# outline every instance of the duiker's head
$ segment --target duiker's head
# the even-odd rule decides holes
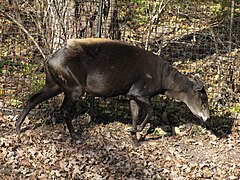
[[[210,115],[208,101],[208,97],[206,92],[204,88],[204,84],[200,81],[199,75],[195,75],[194,78],[194,85],[188,91],[187,98],[186,96],[185,102],[193,114],[205,121],[209,118],[210,118]]]

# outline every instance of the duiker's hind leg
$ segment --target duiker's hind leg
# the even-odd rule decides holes
[[[75,105],[78,99],[82,94],[82,91],[80,90],[76,91],[70,92],[65,92],[65,95],[63,103],[61,109],[63,116],[67,125],[67,127],[72,138],[75,139],[80,139],[80,137],[75,131],[72,124],[72,120],[74,116],[75,110]]]
[[[30,111],[32,109],[37,105],[42,102],[61,93],[62,91],[59,87],[58,85],[53,82],[49,83],[47,83],[39,92],[35,94],[28,100],[27,105],[23,111],[21,113],[16,123],[16,128],[19,133],[20,131],[20,129],[23,122],[27,115]]]

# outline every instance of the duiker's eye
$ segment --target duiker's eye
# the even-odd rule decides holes
[[[208,99],[206,94],[200,93],[198,94],[201,99],[202,99],[203,103],[206,101],[208,100],[206,99]]]
[[[202,109],[206,109],[207,107],[206,103],[202,103],[201,108]]]

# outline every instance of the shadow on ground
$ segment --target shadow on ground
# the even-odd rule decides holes
[[[225,137],[232,133],[231,129],[232,129],[234,123],[234,119],[229,117],[213,115],[205,123],[192,114],[185,104],[180,102],[173,101],[169,99],[162,99],[157,101],[153,101],[154,112],[152,122],[154,128],[160,127],[162,129],[170,135],[174,135],[173,128],[183,126],[190,124],[200,125],[201,127],[211,131],[215,135],[220,138]],[[108,124],[117,121],[122,123],[131,125],[132,124],[129,106],[129,101],[125,98],[110,98],[108,99],[101,99],[95,104],[93,109],[94,117],[91,121],[85,119],[89,118],[89,103],[83,102],[79,103],[76,108],[77,112],[75,116],[76,121],[75,122],[76,128],[82,129],[84,127],[93,126],[99,124]],[[40,113],[36,113],[34,118],[38,122],[34,121],[28,126],[22,129],[21,131],[25,131],[29,129],[34,129],[40,127],[43,123],[48,124],[65,123],[60,113],[59,108],[56,109],[52,109],[43,116],[41,112]],[[142,122],[146,114],[140,110],[138,125]],[[154,132],[154,129],[153,129],[148,132]],[[42,119],[42,121],[38,121],[38,119]]]
[[[184,103],[174,101],[170,101],[167,99],[160,102],[161,103],[154,104],[154,113],[152,121],[154,127],[160,127],[169,134],[175,134],[172,130],[176,127],[179,127],[183,125],[192,124],[199,125],[206,129],[211,131],[215,135],[220,138],[225,137],[232,133],[232,128],[234,123],[234,119],[226,116],[222,116],[212,115],[211,118],[204,122],[193,115]],[[118,107],[112,107],[110,109],[106,109],[106,107],[101,107],[98,105],[94,107],[94,121],[92,121],[92,125],[97,124],[108,124],[117,121],[122,123],[131,125],[132,121],[131,120],[130,110],[128,105],[128,101],[122,99],[121,102],[117,102]],[[138,125],[142,122],[146,114],[140,110]],[[113,102],[109,103],[110,107],[111,103],[115,103]],[[149,132],[153,132],[153,130]]]

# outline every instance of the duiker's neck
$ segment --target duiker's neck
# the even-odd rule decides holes
[[[165,95],[172,98],[177,99],[184,102],[187,101],[184,99],[188,96],[186,96],[191,88],[192,88],[194,83],[189,79],[174,68],[167,63],[163,65],[163,77],[162,82],[163,80],[163,86],[165,90]]]

